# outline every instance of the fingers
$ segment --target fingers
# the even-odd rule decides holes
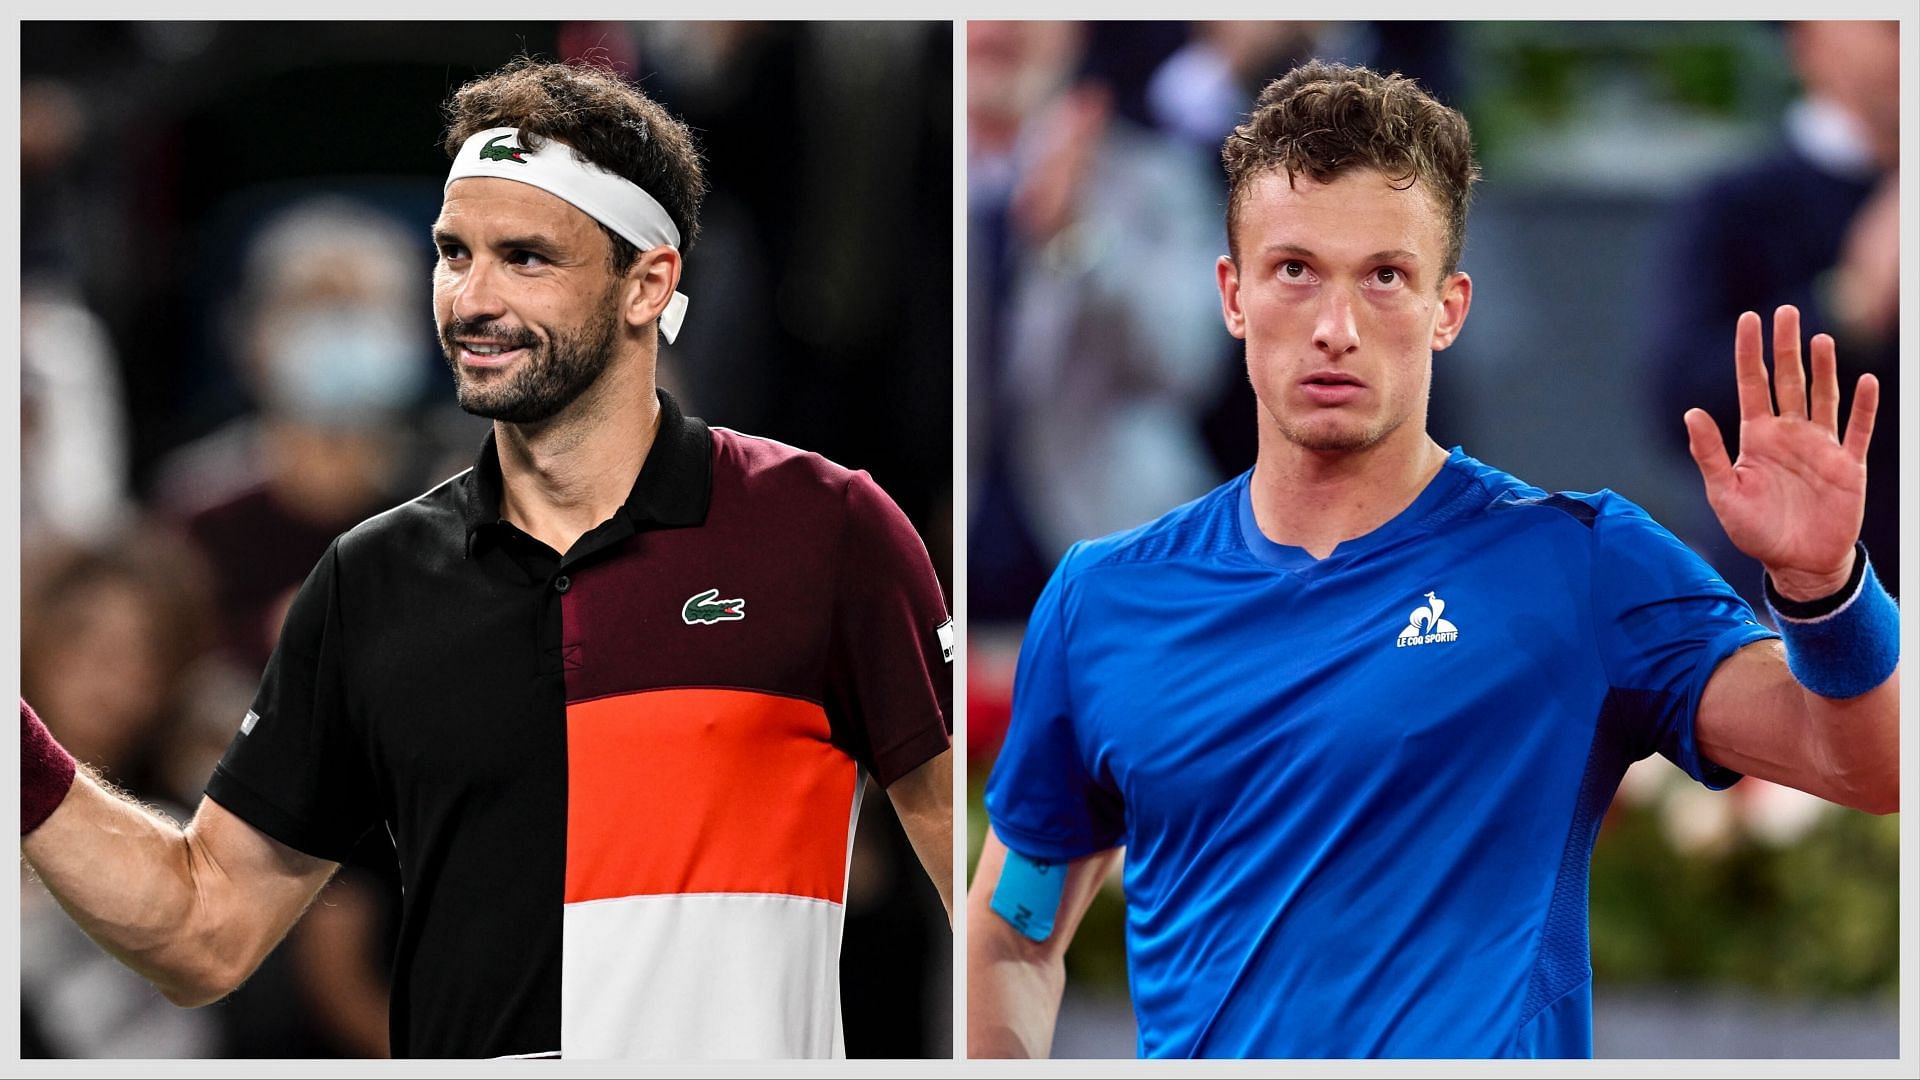
[[[1834,339],[1826,334],[1815,335],[1810,344],[1812,375],[1810,390],[1811,420],[1839,440],[1838,420],[1839,398],[1836,353]]]
[[[1796,419],[1807,417],[1806,375],[1802,365],[1799,312],[1794,306],[1784,305],[1775,310],[1773,336],[1774,372],[1774,389],[1779,415]]]
[[[1743,312],[1737,321],[1735,351],[1736,380],[1741,420],[1745,421],[1764,418],[1773,415],[1764,362],[1762,358],[1761,321],[1757,312]]]
[[[1871,374],[1863,374],[1858,381],[1843,445],[1856,461],[1864,463],[1873,431],[1880,390],[1877,378]]]
[[[1689,434],[1689,450],[1700,470],[1709,494],[1730,479],[1733,467],[1728,455],[1723,438],[1716,424],[1704,410],[1696,408],[1687,411],[1683,419]]]

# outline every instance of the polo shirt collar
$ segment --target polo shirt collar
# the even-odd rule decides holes
[[[694,527],[705,522],[710,499],[712,476],[712,451],[710,431],[701,419],[684,415],[668,391],[657,389],[660,406],[659,426],[649,452],[620,512],[634,532],[651,527]],[[467,479],[464,512],[468,553],[473,551],[477,534],[501,522],[500,509],[503,485],[494,432],[490,426]]]

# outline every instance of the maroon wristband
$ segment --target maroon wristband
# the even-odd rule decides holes
[[[21,702],[22,735],[21,770],[22,814],[22,836],[31,833],[57,809],[72,786],[76,772],[76,760],[59,744],[23,698]]]

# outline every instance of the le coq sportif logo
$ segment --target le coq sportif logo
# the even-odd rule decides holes
[[[1452,642],[1458,639],[1458,631],[1455,625],[1441,615],[1447,606],[1432,590],[1425,594],[1427,603],[1417,607],[1410,613],[1408,625],[1399,632],[1395,647],[1403,647]]]

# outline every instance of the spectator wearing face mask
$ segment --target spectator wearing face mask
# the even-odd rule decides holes
[[[285,604],[332,538],[428,480],[407,467],[414,454],[405,417],[427,389],[434,370],[420,246],[400,222],[342,196],[320,196],[294,204],[263,225],[245,257],[242,291],[232,306],[228,330],[238,371],[259,409],[177,452],[160,470],[159,496],[214,567],[224,657],[248,672],[260,669],[272,648]]]

